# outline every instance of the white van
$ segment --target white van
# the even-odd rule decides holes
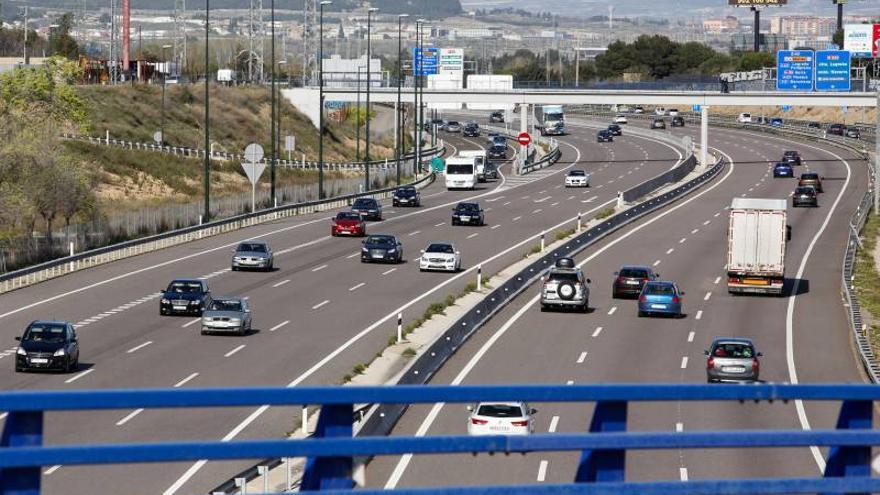
[[[658,116],[665,116],[667,113],[667,109],[666,111],[665,107],[656,107],[655,110],[655,114]]]
[[[742,123],[752,123],[752,118],[750,113],[740,113],[737,119],[737,122]]]
[[[477,174],[475,157],[464,157],[455,155],[446,161],[445,176],[446,186],[448,190],[457,189],[474,189],[478,181]]]
[[[485,173],[485,166],[487,159],[487,153],[485,149],[479,150],[462,150],[457,154],[462,157],[472,157],[476,159],[475,166],[476,164],[477,177],[479,182],[486,182]]]

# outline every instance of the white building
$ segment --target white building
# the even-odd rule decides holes
[[[335,54],[330,57],[322,60],[324,81],[325,86],[330,87],[336,87],[357,86],[357,81],[361,80],[361,85],[365,87],[367,83],[367,60],[366,55],[355,59],[343,59],[339,54]],[[370,81],[371,87],[379,87],[385,75],[381,72],[381,59],[373,58],[370,63]]]

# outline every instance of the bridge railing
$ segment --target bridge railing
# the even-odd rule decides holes
[[[581,453],[572,484],[543,486],[519,485],[398,490],[394,493],[447,494],[493,493],[520,494],[549,493],[731,494],[760,493],[880,493],[880,479],[871,477],[871,448],[880,444],[880,434],[872,425],[874,401],[880,400],[880,389],[873,385],[829,384],[814,385],[758,384],[735,386],[663,384],[622,384],[614,385],[546,385],[331,387],[69,391],[25,391],[0,393],[0,409],[8,412],[0,445],[0,493],[39,493],[42,465],[96,465],[182,461],[244,459],[275,456],[307,458],[300,491],[350,492],[354,487],[354,458],[411,454],[521,453],[551,451],[572,451]],[[312,405],[321,405],[317,428],[312,437],[298,440],[252,440],[44,445],[44,415],[65,411],[147,408],[153,409]],[[566,433],[473,437],[459,434],[421,437],[397,436],[353,438],[352,417],[356,403],[393,404],[479,403],[487,401],[526,401],[532,403],[593,403],[593,415],[584,433]],[[805,448],[813,446],[830,448],[822,478],[725,479],[681,482],[626,482],[626,451],[638,450],[703,449]],[[797,430],[697,431],[629,431],[628,412],[634,403],[722,401],[745,407],[744,402],[789,401],[842,402],[834,429]],[[357,493],[381,493],[376,490]]]

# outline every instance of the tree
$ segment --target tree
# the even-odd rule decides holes
[[[51,32],[49,39],[49,54],[59,56],[72,60],[78,59],[80,52],[79,46],[74,38],[70,35],[73,25],[73,17],[71,13],[66,13],[56,20],[57,26]]]
[[[775,66],[776,61],[774,54],[762,52],[744,52],[739,55],[739,59],[736,67],[736,71],[748,71],[759,70],[765,67]]]
[[[836,30],[832,38],[832,42],[836,44],[839,48],[843,49],[844,37],[844,31],[841,29],[837,29],[839,30]]]

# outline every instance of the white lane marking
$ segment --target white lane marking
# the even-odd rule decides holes
[[[687,468],[681,467],[680,469],[679,467],[680,475],[680,479],[683,483],[684,482],[688,481],[688,472]]]
[[[118,426],[122,426],[139,414],[145,410],[142,408],[138,408],[133,411],[115,423],[117,427]]]
[[[289,279],[287,279],[272,285],[273,288],[276,288],[284,285],[290,282],[291,280]],[[358,254],[360,253],[356,253],[355,256]],[[352,257],[354,256],[349,256]]]
[[[554,202],[556,203],[553,203],[549,206],[554,207],[560,204],[559,203],[559,202]]]
[[[522,218],[522,216],[518,216],[512,219],[514,220],[511,221],[515,221],[513,222],[517,221]]]
[[[357,252],[359,253],[355,253],[346,257],[346,259],[349,259],[354,258],[360,255],[361,253]]]
[[[534,203],[541,203],[546,201],[547,200],[552,199],[552,196],[547,196],[542,198],[534,200]]]
[[[683,356],[681,362],[681,369],[686,369],[688,362],[688,358],[687,356]]]
[[[0,420],[5,419],[7,417],[8,413],[7,412],[3,412],[5,413],[0,414]]]
[[[62,467],[62,465],[54,465],[43,472],[44,475],[50,475],[57,471],[58,469]]]
[[[438,227],[445,226],[446,224],[446,222],[441,222],[439,223],[434,225],[434,227]]]
[[[286,320],[274,326],[269,329],[270,332],[273,332],[286,325],[289,324],[290,320]]]
[[[698,310],[695,317],[696,320],[700,320],[702,317],[703,312],[702,310]]]
[[[685,242],[686,240],[686,238],[684,237],[679,240],[679,244],[681,244]]]
[[[81,372],[66,380],[65,379],[65,383],[71,383],[89,374],[94,371],[94,368],[92,368]]]
[[[603,329],[604,328],[600,326],[596,328],[592,335],[594,338],[599,336]]]
[[[532,213],[532,214],[536,214],[542,212],[540,211],[544,211],[543,210],[539,208],[539,209],[534,210]]]
[[[608,314],[609,316],[614,314],[616,312],[617,308],[617,306],[613,306],[608,312]]]
[[[179,388],[190,381],[199,376],[199,372],[195,372],[173,385],[173,388]]]
[[[688,337],[688,342],[691,343],[694,341],[695,333],[694,331],[690,331]]]
[[[711,222],[711,220],[707,220],[703,222],[703,225],[706,226],[710,224]]]
[[[362,282],[358,284],[349,288],[348,290],[351,292],[352,292],[367,284],[363,282]]]
[[[201,318],[196,318],[194,319],[189,321],[181,326],[182,328],[186,328],[196,323],[201,321]]]
[[[546,478],[549,462],[548,460],[540,460],[537,476],[537,482],[545,482]]]
[[[506,206],[511,204],[511,202],[507,202],[502,205],[502,206]]]
[[[585,361],[588,354],[585,350],[584,352],[581,353],[577,360],[577,364],[581,364]]]
[[[135,352],[147,346],[151,345],[154,341],[148,341],[146,342],[141,344],[130,349],[126,351],[127,355]]]
[[[323,265],[319,266],[312,269],[311,271],[313,272],[317,272],[324,269],[328,267],[327,263]]]
[[[241,344],[235,348],[225,354],[224,353],[224,357],[230,357],[240,351],[246,347],[246,344]]]
[[[573,195],[571,196],[570,196],[566,199],[569,201],[574,199],[576,197]]]
[[[713,217],[717,217],[720,216],[721,212],[718,212],[714,214]]]
[[[721,276],[719,276],[714,280],[714,284],[718,284],[720,282],[721,278]]]
[[[474,233],[467,236],[467,239],[470,239],[475,237],[479,235],[479,233]]]
[[[330,302],[329,300],[325,300],[317,304],[312,307],[313,310],[316,310],[322,307]]]
[[[548,430],[549,433],[555,433],[557,429],[559,420],[559,416],[552,416],[550,424]]]
[[[661,263],[661,260],[658,259],[657,261],[656,259],[652,266],[656,267],[657,266]]]
[[[506,197],[507,196],[502,195],[500,196],[498,196],[498,197],[486,200],[486,202],[493,202],[497,201]]]
[[[489,229],[493,230],[499,228],[500,228],[500,224],[495,224],[497,225],[494,225]]]
[[[669,248],[666,252],[667,255],[672,254],[670,253],[674,252],[674,248]]]
[[[699,228],[696,228],[691,231],[691,234],[697,234],[695,233],[699,232]]]
[[[391,273],[397,270],[397,268],[392,268],[388,270],[387,269],[384,273],[383,271],[382,274],[383,276]],[[420,259],[418,258],[414,261],[418,261]]]
[[[708,291],[704,297],[704,301],[708,301],[711,297],[712,293],[711,290],[709,293]]]
[[[684,427],[683,423],[679,422],[677,422],[675,426],[675,431],[678,432],[683,432],[684,428]]]
[[[419,230],[412,232],[407,235],[409,236],[414,236],[419,234],[422,232]]]
[[[594,195],[595,196],[593,196],[584,201],[588,203],[593,201],[597,199],[599,197]]]

